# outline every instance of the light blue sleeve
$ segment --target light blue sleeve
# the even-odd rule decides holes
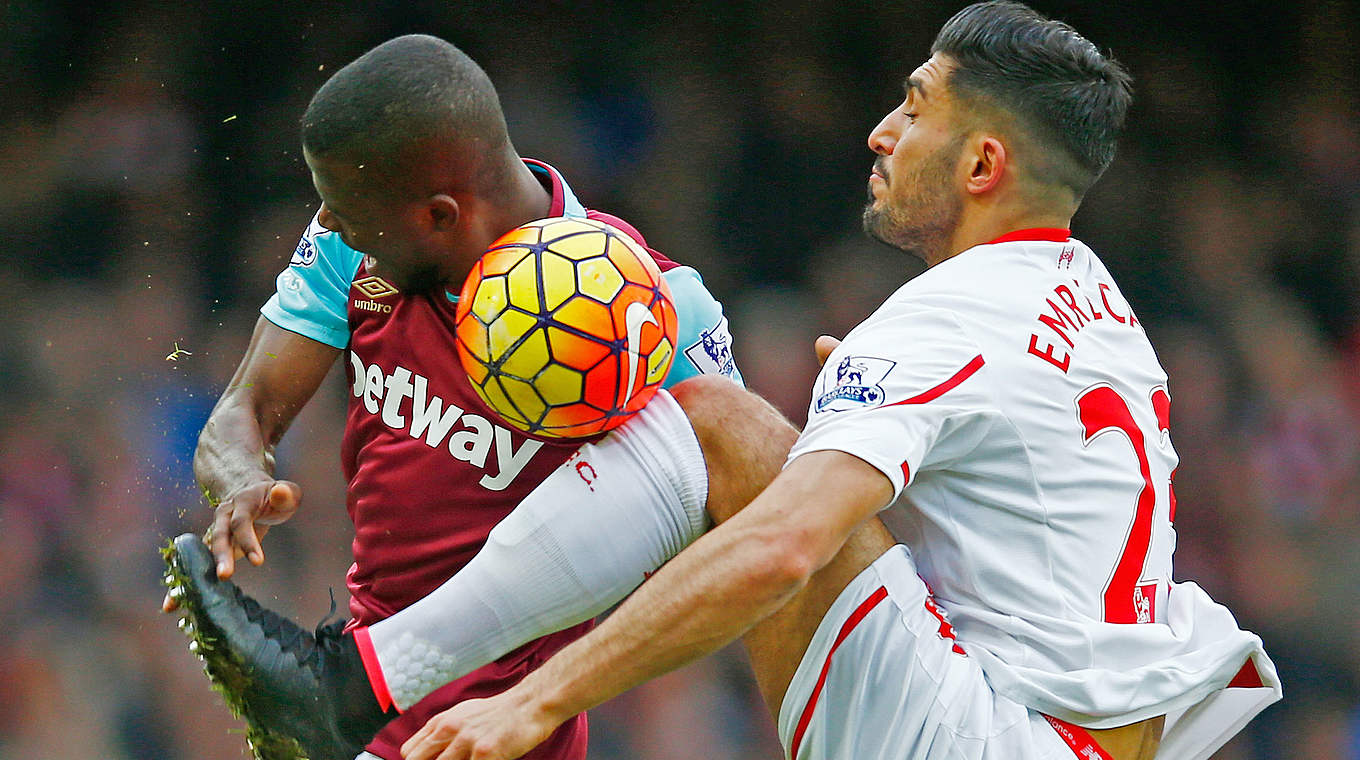
[[[744,382],[733,358],[731,333],[721,305],[707,290],[698,272],[692,268],[684,266],[665,271],[662,276],[670,287],[678,317],[677,343],[678,351],[663,387],[669,388],[682,381],[700,374],[718,374],[728,377],[744,387]]]
[[[276,279],[276,293],[261,308],[262,315],[278,326],[333,347],[343,349],[349,343],[348,310],[348,296],[353,276],[361,263],[363,255],[346,245],[338,234],[326,229],[314,218],[302,237],[288,266]]]

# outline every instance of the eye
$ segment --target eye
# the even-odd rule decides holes
[[[918,114],[914,112],[904,110],[901,112],[909,121],[914,123],[917,118]]]

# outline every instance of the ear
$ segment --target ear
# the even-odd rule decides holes
[[[433,231],[442,232],[450,231],[457,227],[460,216],[460,208],[456,200],[447,194],[436,194],[428,198],[426,203],[427,219]]]
[[[1001,141],[994,136],[982,135],[976,144],[971,156],[972,162],[965,186],[969,194],[980,195],[990,191],[997,185],[1008,170],[1008,158],[1005,147]]]

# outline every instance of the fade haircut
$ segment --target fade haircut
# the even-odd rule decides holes
[[[314,95],[302,118],[302,144],[313,155],[375,162],[388,179],[398,178],[414,169],[428,145],[453,144],[462,148],[468,178],[491,179],[486,171],[499,163],[482,159],[502,155],[510,141],[495,87],[480,66],[456,46],[429,35],[405,35],[383,43],[337,71]]]
[[[958,12],[942,27],[933,44],[931,53],[948,55],[955,65],[948,78],[949,91],[966,104],[1005,111],[1047,157],[1037,162],[1035,176],[1042,181],[1046,175],[1073,192],[1078,200],[1111,164],[1131,100],[1131,76],[1116,60],[1104,54],[1066,23],[1048,19],[1023,4],[1006,0],[975,3]]]

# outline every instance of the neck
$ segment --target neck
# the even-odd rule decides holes
[[[1037,212],[1033,209],[1019,210],[1012,213],[997,213],[998,208],[988,213],[964,214],[954,232],[945,251],[935,260],[926,262],[927,266],[935,265],[973,247],[987,243],[1008,233],[1023,229],[1044,228],[1070,228],[1072,213],[1054,210]]]
[[[498,237],[511,230],[530,221],[547,217],[551,206],[551,194],[528,167],[515,155],[508,178],[494,199],[488,199],[486,213],[480,216],[484,220],[480,243],[482,251]]]
[[[531,169],[516,155],[512,171],[511,192],[514,202],[506,204],[507,209],[513,209],[514,222],[505,227],[500,234],[531,221],[547,217],[552,203],[551,192],[545,188]]]
[[[508,178],[494,199],[469,196],[461,200],[462,212],[468,215],[468,225],[461,249],[452,261],[463,262],[446,277],[446,287],[458,288],[473,265],[493,242],[507,232],[528,222],[548,216],[552,201],[551,194],[538,180],[531,170],[516,156]]]

